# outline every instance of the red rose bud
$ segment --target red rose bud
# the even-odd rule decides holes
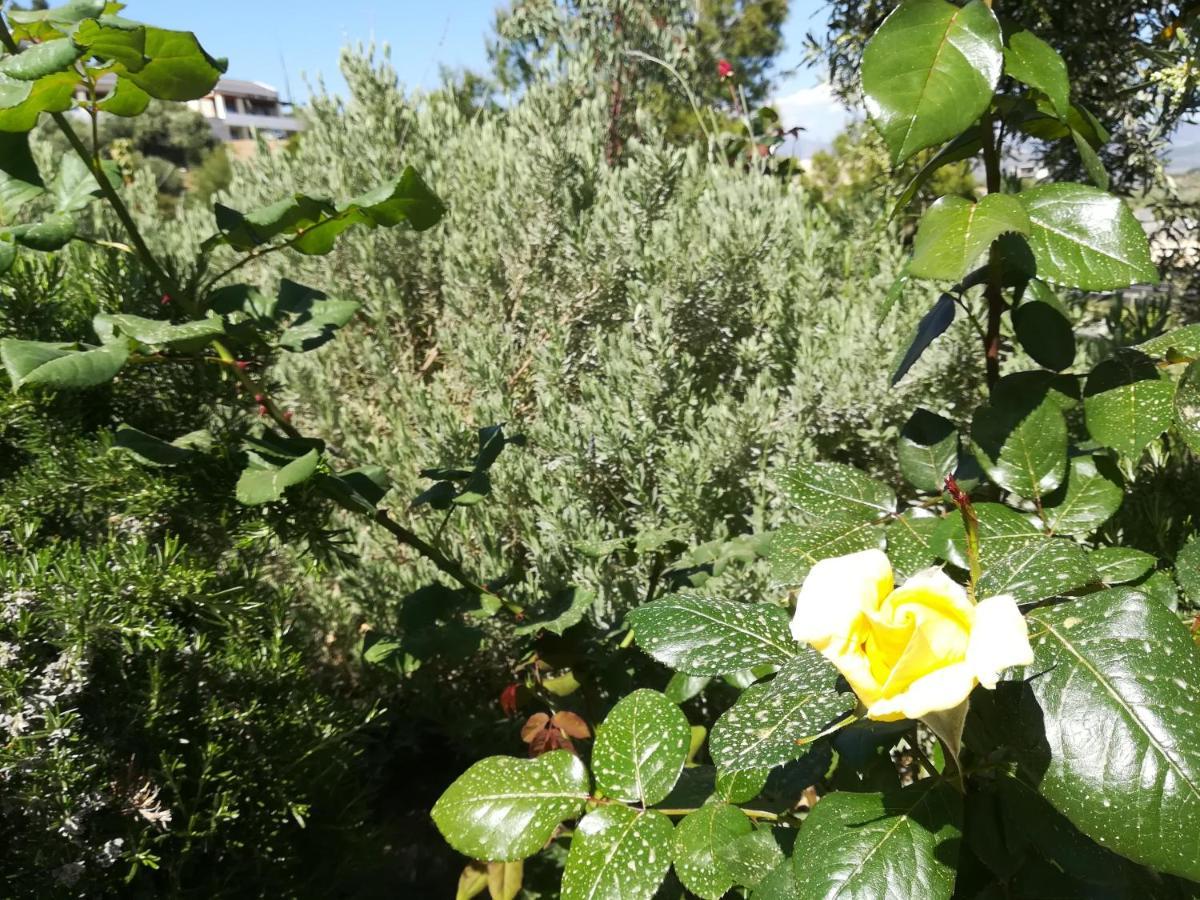
[[[717,69],[719,78],[723,80],[732,77],[734,71],[732,66],[726,59],[722,59],[718,62]]]
[[[508,685],[502,690],[499,700],[502,710],[509,717],[515,716],[517,709],[517,703],[518,683],[513,683]]]
[[[161,305],[166,305],[170,304],[172,297],[168,294],[163,294],[161,298]]]

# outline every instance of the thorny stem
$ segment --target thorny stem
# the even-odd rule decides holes
[[[989,389],[999,380],[1000,366],[1002,317],[1006,307],[1003,291],[1001,259],[994,243],[989,251],[988,270],[988,279],[985,292],[987,303],[987,325],[984,339],[986,378]],[[993,118],[990,111],[983,116],[980,126],[983,139],[983,150],[986,174],[987,193],[991,194],[1001,192],[1001,166]]]
[[[168,297],[181,300],[194,312],[197,308],[195,299],[186,294],[158,261],[146,243],[128,208],[102,169],[98,143],[90,150],[81,139],[64,114],[56,112],[50,115],[73,149],[93,174],[104,198],[118,218],[127,234],[133,251]],[[492,591],[469,576],[459,563],[449,558],[413,532],[391,519],[386,510],[381,510],[371,517],[401,543],[410,547],[434,564],[440,571],[474,593],[496,595]],[[253,397],[261,396],[263,405],[277,425],[290,437],[297,438],[303,436],[290,423],[282,410],[270,399],[262,385],[246,372],[223,342],[214,339],[212,345],[220,361],[229,367],[243,387]],[[4,17],[0,13],[0,45],[14,55],[21,53]],[[219,276],[218,280],[257,257],[253,255]],[[94,124],[96,116],[95,109],[90,109]],[[281,249],[287,245],[270,248]]]

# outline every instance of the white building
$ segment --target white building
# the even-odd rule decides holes
[[[293,115],[290,104],[281,103],[277,89],[259,82],[222,78],[208,96],[188,103],[189,107],[200,113],[210,124],[217,139],[224,142],[252,141],[260,136],[270,139],[284,139],[303,129],[302,123]]]

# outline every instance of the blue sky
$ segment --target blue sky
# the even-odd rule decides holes
[[[338,50],[347,43],[372,41],[391,44],[393,61],[403,82],[411,87],[434,87],[440,66],[483,68],[486,64],[485,39],[493,23],[497,0],[273,0],[208,0],[202,3],[183,3],[178,0],[130,0],[129,16],[163,26],[195,31],[208,51],[230,59],[229,76],[268,82],[283,91],[289,81],[294,98],[302,101],[307,95],[306,82],[321,74],[330,88],[337,91],[343,83],[338,72]],[[840,129],[844,116],[829,103],[827,94],[818,86],[819,73],[806,70],[780,81],[777,93],[785,120],[810,127],[810,133],[822,142]],[[788,70],[800,64],[805,31],[817,27],[822,0],[792,0],[792,11],[784,34],[788,45],[780,59],[781,67]]]

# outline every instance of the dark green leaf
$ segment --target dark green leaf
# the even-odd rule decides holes
[[[1136,460],[1148,444],[1157,438],[1170,426],[1173,415],[1173,385],[1165,379],[1149,357],[1135,350],[1121,350],[1113,357],[1097,366],[1088,377],[1084,393],[1084,406],[1088,430],[1093,439],[1130,459]]]
[[[118,66],[118,72],[143,91],[156,99],[181,102],[201,98],[211,92],[227,68],[227,62],[209,57],[191,32],[176,31],[144,26],[144,54],[146,58],[136,71],[125,65]],[[125,20],[106,16],[100,20],[114,27]]]
[[[128,425],[122,425],[115,432],[112,450],[127,453],[142,464],[155,467],[169,467],[179,465],[193,460],[196,456],[195,443],[208,433],[193,432],[173,442],[168,442]]]
[[[675,828],[673,856],[676,874],[684,887],[704,900],[720,900],[734,883],[734,877],[721,857],[723,847],[740,837],[750,833],[752,828],[750,821],[739,809],[726,804],[714,803],[705,806],[683,818]]]
[[[957,467],[959,454],[959,440],[956,425],[951,421],[924,408],[918,408],[902,429],[898,446],[898,460],[901,472],[912,486],[923,492],[940,493],[944,488],[946,476],[952,474]]]
[[[16,245],[12,240],[10,235],[0,231],[0,276],[4,275],[11,268],[15,261],[16,257]]]
[[[131,118],[139,116],[146,111],[152,98],[149,94],[125,77],[118,77],[112,91],[108,96],[96,105],[101,111],[121,117]]]
[[[1100,190],[1107,191],[1110,185],[1110,177],[1100,157],[1084,135],[1072,127],[1071,135],[1090,179]]]
[[[676,705],[659,692],[641,688],[620,700],[597,730],[592,757],[592,767],[597,789],[603,791],[607,797],[648,806],[656,804],[668,795],[675,784],[687,758],[690,739],[690,729],[686,718]]]
[[[1078,405],[1082,397],[1081,380],[1075,376],[1058,374],[1045,371],[1026,371],[1003,376],[991,390],[992,401],[1004,406],[1033,405],[1040,404],[1043,398],[1050,398],[1064,413]]]
[[[1070,461],[1065,485],[1045,500],[1045,526],[1053,532],[1070,535],[1087,535],[1100,527],[1119,509],[1124,497],[1124,489],[1114,468],[1105,459],[1079,455]]]
[[[1118,587],[1057,606],[1036,609],[1027,614],[1036,661],[1024,671],[1024,680],[1004,684],[980,709],[1015,751],[1020,765],[1018,777],[1035,788],[1084,833],[1123,856],[1168,874],[1200,879],[1200,833],[1192,826],[1200,814],[1200,718],[1194,704],[1200,685],[1200,653],[1187,630],[1166,607],[1131,589]]]
[[[936,338],[943,334],[955,320],[956,306],[953,296],[944,292],[933,306],[919,322],[908,348],[899,356],[891,378],[891,385],[895,386],[907,374]],[[974,4],[980,0],[971,0]]]
[[[17,245],[41,252],[53,252],[62,248],[74,238],[76,231],[74,220],[68,215],[61,213],[54,213],[39,223],[16,226],[7,230]]]
[[[178,324],[127,314],[104,316],[104,323],[98,324],[98,330],[106,324],[141,344],[162,347],[192,346],[205,343],[225,333],[224,323],[220,318],[212,317]]]
[[[125,341],[115,342],[95,349],[79,350],[70,345],[14,340],[0,341],[0,356],[9,375],[14,391],[25,385],[33,385],[62,390],[73,390],[95,386],[112,380],[124,366],[130,351]]]
[[[941,168],[947,165],[974,157],[982,151],[982,141],[979,129],[973,126],[962,133],[929,160],[910,181],[896,201],[891,214],[892,219],[899,216],[915,198],[921,187]]]
[[[785,664],[771,682],[749,686],[737,701],[714,725],[710,738],[710,751],[720,773],[777,767],[805,754],[808,744],[855,708],[857,700],[852,693],[839,693],[834,689],[839,676],[837,670],[819,654],[809,648]]]
[[[676,672],[670,679],[663,692],[673,703],[682,704],[699,695],[708,685],[711,681],[711,677],[705,676],[694,676]]]
[[[791,860],[784,860],[755,887],[750,900],[803,900],[802,890],[799,877]]]
[[[885,545],[885,531],[883,525],[873,522],[847,522],[816,526],[802,525],[783,525],[772,536],[768,554],[771,564],[772,581],[778,585],[794,585],[802,583],[812,566],[823,559],[845,555],[869,549],[882,549]]]
[[[902,298],[910,278],[907,262],[904,267],[894,280],[887,293],[883,304],[877,316],[876,325],[881,328],[891,311]]]
[[[571,587],[557,593],[548,608],[531,613],[534,620],[514,629],[514,635],[535,634],[541,631],[561,635],[568,629],[580,623],[597,598],[595,592],[584,588]]]
[[[1089,558],[1101,582],[1110,585],[1117,585],[1135,581],[1141,578],[1153,569],[1156,563],[1155,557],[1145,552],[1123,547],[1102,547],[1090,552]]]
[[[28,134],[23,133],[15,134],[0,132],[0,221],[10,220],[24,204],[42,195],[45,191],[44,184],[31,153]]]
[[[780,484],[788,501],[814,523],[831,523],[873,521],[896,511],[896,496],[890,487],[853,467],[837,463],[807,463],[790,470],[780,478]]]
[[[974,508],[979,521],[980,556],[982,565],[986,568],[1026,544],[1044,539],[1042,532],[1032,524],[1028,517],[1004,505],[993,503],[977,503]],[[965,533],[961,513],[956,510],[942,520],[931,538],[932,547],[938,556],[963,569],[967,569]]]
[[[236,493],[238,501],[245,505],[258,505],[281,500],[287,488],[307,481],[314,475],[321,459],[320,452],[315,449],[279,468],[251,466],[244,471],[238,482]]]
[[[333,339],[337,330],[349,323],[360,308],[360,303],[332,298],[321,298],[313,301],[291,326],[285,330],[279,339],[279,346],[292,351],[305,352],[316,349]]]
[[[1178,554],[1175,563],[1175,578],[1187,601],[1192,608],[1200,608],[1200,538],[1193,535]]]
[[[1070,83],[1066,64],[1056,50],[1047,43],[1030,32],[1022,30],[1006,36],[1004,56],[1006,73],[1022,83],[1046,95],[1060,116],[1066,118],[1070,112]]]
[[[1039,278],[1064,286],[1092,290],[1113,290],[1139,283],[1157,283],[1158,274],[1150,255],[1149,242],[1141,225],[1121,199],[1091,186],[1061,183],[1035,187],[1016,195],[1026,207],[1032,226],[1027,239],[1037,261]]]
[[[932,546],[933,536],[941,525],[941,519],[932,513],[922,509],[911,509],[906,511],[886,528],[886,550],[893,567],[901,578],[906,578],[934,564],[936,556]]]
[[[13,106],[0,109],[0,132],[27,132],[36,127],[41,112],[62,112],[71,108],[75,90],[79,81],[78,75],[72,72],[57,72],[31,83],[29,92],[25,99]],[[0,82],[0,96],[3,96],[3,82]]]
[[[771,770],[765,769],[752,769],[729,772],[718,772],[715,784],[715,791],[718,797],[727,802],[736,804],[750,801],[759,795],[765,786]]]
[[[1153,358],[1171,360],[1178,359],[1189,360],[1200,359],[1200,323],[1178,328],[1138,345],[1136,349]]]
[[[594,810],[582,819],[574,832],[562,882],[562,900],[651,900],[671,866],[670,849],[674,827],[666,816],[652,810],[637,810],[621,805],[610,805]]]
[[[365,466],[331,475],[320,473],[316,476],[316,484],[323,494],[349,511],[372,516],[391,487],[391,479],[383,468],[376,466]]]
[[[720,845],[719,852],[721,862],[733,878],[735,884],[753,887],[757,885],[778,866],[786,860],[770,828],[752,831]]]
[[[868,44],[862,59],[862,76],[868,111],[889,148],[893,164],[900,164],[921,150],[949,140],[972,125],[987,108],[1001,74],[1003,62],[1000,27],[987,5],[975,0],[960,8],[941,0],[906,0],[885,20]]]
[[[84,162],[78,156],[68,155],[61,160],[57,174],[51,186],[56,209],[61,212],[76,212],[86,208],[93,199],[100,194],[101,188],[95,176]],[[110,181],[119,181],[119,174],[109,172]]]
[[[1034,405],[1027,403],[1013,405],[993,403],[978,409],[973,418],[971,438],[976,457],[990,480],[1004,489],[1030,499],[1040,498],[1055,490],[1066,478],[1068,439],[1065,419],[1058,406],[1047,397]]]
[[[986,567],[977,585],[977,593],[981,598],[1004,594],[1011,595],[1019,603],[1034,602],[1062,595],[1097,582],[1098,576],[1087,553],[1077,543],[1063,539],[1045,538],[1024,545]]]
[[[439,799],[433,808],[432,817],[441,834],[455,850],[471,858],[506,861],[526,858],[536,853],[545,845],[561,822],[579,815],[589,795],[588,771],[576,756],[560,749],[529,760],[492,756],[475,764],[454,782]]]
[[[83,20],[73,33],[73,41],[86,51],[89,56],[121,64],[125,72],[140,72],[146,64],[146,29],[142,25],[112,16]]]
[[[977,203],[958,196],[943,197],[934,203],[922,218],[915,242],[910,271],[913,276],[938,280],[959,281],[969,272],[997,238],[1006,233],[1028,234],[1030,227],[1029,217],[1019,200],[1008,194],[989,194]]]
[[[1200,454],[1200,362],[1193,362],[1187,368],[1179,383],[1174,399],[1174,417],[1176,428],[1185,442],[1195,453]]]
[[[824,900],[835,897],[877,898],[900,896],[933,900],[949,900],[953,892],[962,818],[962,797],[947,783],[931,784],[927,780],[891,794],[834,792],[822,798],[809,815],[797,840],[793,858],[803,900]]]
[[[1012,321],[1018,342],[1034,361],[1045,368],[1060,371],[1068,368],[1075,362],[1076,348],[1074,329],[1066,309],[1050,289],[1042,282],[1035,280],[1030,282],[1029,289],[1022,301],[1012,312]]]
[[[765,603],[750,604],[710,598],[690,593],[681,593],[636,608],[629,614],[628,621],[642,650],[668,667],[691,675],[716,676],[761,665],[781,665],[793,657],[800,648],[791,637],[787,612],[781,607]]]
[[[0,76],[31,82],[36,81],[49,75],[70,70],[76,61],[83,55],[83,51],[69,39],[62,38],[28,46],[18,54],[0,58]]]

